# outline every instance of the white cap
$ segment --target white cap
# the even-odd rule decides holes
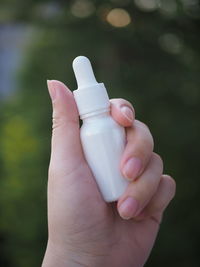
[[[110,104],[107,92],[105,87],[103,83],[97,83],[93,71],[91,64],[88,58],[83,56],[79,56],[74,59],[73,64],[73,68],[77,82],[78,86],[77,90],[73,91],[74,97],[78,108],[79,114],[80,116],[103,109],[109,108]]]

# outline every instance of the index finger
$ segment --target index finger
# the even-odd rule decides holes
[[[118,99],[112,99],[110,100],[111,106],[111,115],[117,123],[124,127],[128,127],[132,126],[133,123],[135,118],[135,112],[133,107],[131,103],[126,100],[120,98]]]

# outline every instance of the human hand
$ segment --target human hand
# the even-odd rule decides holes
[[[149,130],[143,123],[134,119],[134,110],[130,103],[122,99],[111,99],[111,116],[121,125],[126,127],[127,141],[120,168],[125,177],[131,181],[125,192],[116,203],[105,203],[99,191],[90,169],[84,157],[79,136],[79,118],[73,95],[69,89],[61,82],[55,80],[47,82],[53,105],[53,127],[51,159],[49,169],[48,192],[48,221],[49,235],[47,247],[42,267],[72,267],[85,266],[94,267],[98,266],[111,267],[138,267],[143,266],[147,259],[154,243],[161,221],[163,212],[175,194],[175,182],[171,177],[162,174],[163,170],[163,164],[161,158],[153,152],[153,139]]]

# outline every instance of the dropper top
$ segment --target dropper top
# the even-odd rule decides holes
[[[78,89],[73,91],[74,96],[81,119],[82,117],[92,113],[101,111],[105,110],[109,110],[110,104],[107,92],[105,87],[103,83],[97,83],[97,82],[94,75],[92,67],[90,62],[89,59],[83,56],[79,56],[74,59],[73,64],[73,68],[77,82],[78,86]]]
[[[73,62],[73,68],[77,82],[78,86],[78,89],[89,87],[97,84],[96,78],[95,78],[93,70],[90,62],[88,58],[84,56],[79,56],[75,58]]]

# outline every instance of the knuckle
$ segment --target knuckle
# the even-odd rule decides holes
[[[138,137],[139,138],[141,143],[142,143],[145,148],[146,146],[149,150],[153,151],[154,147],[154,142],[153,137],[148,127],[143,123],[139,121],[135,120],[135,124],[139,129],[139,133],[140,133]]]
[[[176,191],[176,183],[174,179],[170,176],[166,175],[168,176],[164,176],[165,178],[166,180],[167,178],[168,183],[169,191],[171,194],[171,199],[174,198]]]
[[[150,132],[150,129],[149,128],[145,123],[138,120],[135,120],[135,124],[139,127],[140,127]]]
[[[155,180],[149,179],[144,180],[146,181],[142,181],[142,178],[139,183],[137,185],[135,184],[130,184],[130,185],[127,191],[128,195],[132,196],[133,197],[138,200],[138,201],[142,203],[146,202],[146,200],[151,198],[151,197],[154,193],[156,189],[156,178]]]
[[[154,142],[153,138],[151,134],[150,133],[147,137],[146,135],[146,140],[144,137],[144,142],[147,147],[148,145],[149,150],[152,151],[153,151],[154,147]]]
[[[53,114],[52,121],[52,128],[53,130],[60,127],[64,124],[65,124],[65,121],[64,117],[62,113],[58,113],[54,112]]]
[[[61,177],[65,175],[65,170],[64,172],[63,168],[61,168],[53,164],[50,164],[48,172],[49,178],[54,180],[54,177]]]
[[[49,179],[53,179],[53,177],[55,177],[57,172],[54,168],[50,167],[49,167],[48,171],[48,175]]]
[[[154,142],[152,136],[148,134],[149,135],[140,135],[138,138],[140,139],[138,140],[140,143],[142,148],[145,152],[146,155],[146,151],[153,152],[154,146]]]
[[[53,130],[59,127],[62,123],[60,119],[61,118],[57,118],[53,117],[52,120],[52,128]]]
[[[56,176],[57,176],[58,172],[59,174],[59,169],[54,166],[53,166],[50,164],[48,172],[48,176],[52,178]]]
[[[161,167],[162,170],[163,168],[163,161],[160,155],[154,152],[153,151],[152,158],[155,162],[155,163]]]

